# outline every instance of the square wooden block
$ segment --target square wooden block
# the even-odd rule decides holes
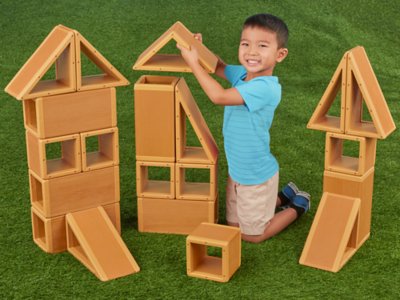
[[[333,133],[326,133],[326,143],[325,166],[326,170],[354,175],[361,176],[374,167],[376,152],[376,139]],[[344,141],[349,141],[352,143],[357,143],[359,149],[357,157],[353,157],[344,155]]]
[[[81,133],[82,162],[82,171],[88,171],[108,167],[115,166],[119,164],[119,154],[118,131],[118,127],[103,129],[89,132]]]
[[[144,161],[137,161],[136,166],[136,177],[137,185],[136,185],[138,197],[157,198],[162,198],[175,199],[175,163],[152,162]],[[166,176],[165,172],[169,172]]]
[[[211,164],[188,164],[176,163],[176,199],[203,200],[212,200],[216,199],[217,191],[217,165]],[[191,168],[194,173],[190,178],[198,180],[205,175],[207,181],[202,181],[198,182],[188,181],[188,178],[186,178],[186,174],[190,171]],[[204,170],[205,174],[201,174],[202,170]]]
[[[240,266],[241,262],[241,233],[239,228],[235,227],[209,223],[201,223],[187,238],[186,242],[187,260],[187,273],[189,276],[201,278],[223,282],[227,282]],[[221,248],[222,253],[221,257],[210,256],[207,252],[207,247],[216,247]]]
[[[32,170],[43,179],[47,179],[81,172],[80,134],[76,134],[46,139],[39,139],[34,133],[27,129],[26,134],[26,139],[29,168]],[[50,154],[53,157],[49,157]]]

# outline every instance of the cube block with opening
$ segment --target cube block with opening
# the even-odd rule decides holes
[[[42,178],[47,179],[81,172],[80,134],[76,134],[46,139],[39,139],[34,133],[27,129],[26,134],[26,140],[28,156],[28,164],[30,169],[32,170]]]
[[[209,164],[176,164],[176,198],[179,199],[204,200],[215,200],[217,192],[217,165]]]
[[[175,199],[175,163],[152,162],[142,161],[137,161],[136,178],[137,183],[136,187],[138,197],[158,198],[162,198]]]
[[[81,133],[82,163],[82,170],[86,171],[118,165],[119,164],[118,137],[118,127],[105,129],[93,131],[89,132]]]
[[[240,229],[236,227],[207,223],[201,223],[187,238],[186,242],[187,260],[187,273],[189,276],[223,282],[227,282],[241,265],[241,236]],[[209,247],[221,248],[221,257],[209,255]]]
[[[331,171],[361,176],[370,170],[375,165],[376,147],[376,139],[333,133],[328,132],[326,136],[326,144],[325,167],[326,170]],[[345,147],[346,143],[354,144],[357,149],[357,155],[349,156],[344,154],[346,150]]]

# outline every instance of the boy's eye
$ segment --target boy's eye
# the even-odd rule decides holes
[[[244,42],[243,43],[242,41],[241,46],[248,46],[248,43]]]
[[[260,44],[259,47],[265,48],[269,47],[265,44]]]

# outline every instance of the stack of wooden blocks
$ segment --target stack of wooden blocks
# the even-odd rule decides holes
[[[395,125],[379,85],[363,47],[358,46],[346,52],[308,124],[307,128],[326,131],[325,160],[325,167],[323,185],[323,195],[321,201],[300,259],[300,263],[306,265],[334,272],[339,271],[369,237],[370,233],[374,172],[377,139],[384,139],[395,130]],[[328,115],[339,91],[341,91],[339,116]],[[346,154],[345,143],[352,143],[359,147],[358,156],[354,157]],[[368,111],[363,111],[363,104],[364,100]],[[368,112],[372,121],[367,120]]]
[[[146,75],[139,78],[134,87],[135,115],[136,166],[138,207],[138,217],[139,231],[166,233],[188,234],[202,222],[216,223],[218,214],[217,171],[218,150],[215,142],[184,78],[168,76],[152,76]],[[188,48],[192,45],[196,45],[202,65],[210,72],[214,72],[216,67],[217,59],[206,47],[194,38],[192,33],[181,23],[177,22],[149,47],[138,59],[134,66],[134,70],[143,70],[185,72],[192,72],[180,55],[162,54],[156,54],[159,50],[172,40]],[[190,182],[185,174],[190,170],[205,170],[207,182]],[[200,142],[201,146],[187,146],[187,118]],[[152,169],[156,169],[158,175],[164,172],[168,175],[164,178],[153,178]]]
[[[83,263],[101,279],[106,280],[137,272],[139,269],[120,237],[120,209],[118,133],[116,109],[116,86],[129,85],[128,79],[124,78],[79,32],[58,24],[51,32],[13,79],[6,88],[6,92],[23,102],[24,116],[29,173],[33,238],[36,244],[46,252],[55,253],[67,250]],[[101,258],[102,245],[116,244],[115,251],[108,247],[108,259],[112,259],[113,255],[119,255],[125,258],[126,266],[116,266],[112,269],[106,270],[105,256]],[[99,75],[82,76],[81,53],[86,55],[104,73]],[[56,67],[55,80],[41,80],[54,63]],[[101,237],[92,230],[106,228],[100,232]],[[58,152],[56,157],[49,157],[54,151]],[[92,142],[95,149],[89,147]]]

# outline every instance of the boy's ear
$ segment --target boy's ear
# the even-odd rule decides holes
[[[283,61],[286,57],[288,54],[288,49],[286,48],[282,48],[278,49],[278,54],[276,60],[279,63]]]

